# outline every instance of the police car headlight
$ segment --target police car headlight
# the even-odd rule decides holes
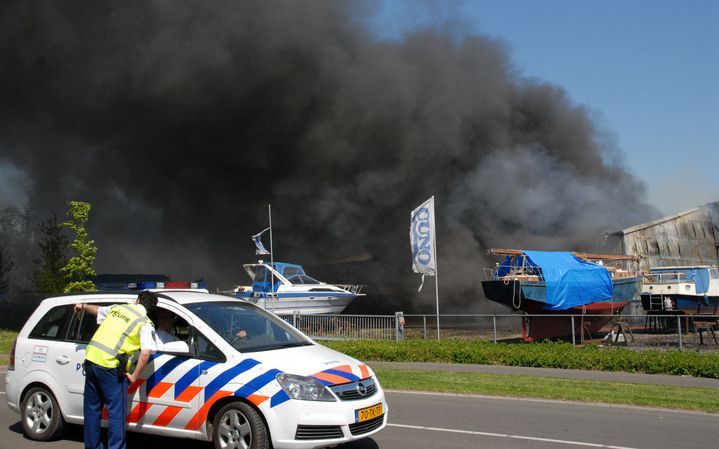
[[[327,388],[315,379],[310,377],[281,373],[275,377],[283,389],[292,399],[299,400],[334,402],[336,399]]]

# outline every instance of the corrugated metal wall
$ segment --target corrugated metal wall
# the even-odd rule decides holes
[[[615,253],[638,255],[642,257],[641,266],[642,271],[648,272],[650,267],[701,264],[719,264],[719,254],[717,248],[719,233],[719,202],[715,202],[678,214],[611,234],[607,238],[608,249]]]

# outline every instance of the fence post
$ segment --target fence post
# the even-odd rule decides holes
[[[681,319],[680,315],[677,315],[677,326],[679,338],[679,350],[682,351],[682,334]]]
[[[441,340],[440,321],[440,315],[438,314],[434,315],[436,316],[437,334],[437,341],[439,341]]]
[[[426,339],[427,339],[427,328],[426,315],[423,315],[423,338]]]
[[[395,325],[396,341],[403,341],[404,332],[405,318],[404,320],[403,312],[395,312]]]
[[[572,335],[572,342],[574,347],[576,347],[575,332],[575,324],[574,315],[571,316]]]
[[[496,317],[493,313],[492,317],[493,319],[493,341],[496,345],[497,341],[497,332],[496,321]]]

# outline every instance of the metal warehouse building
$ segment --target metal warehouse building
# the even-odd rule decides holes
[[[719,264],[719,202],[714,202],[684,212],[608,234],[606,242],[608,251],[613,253],[635,255],[641,256],[641,270],[648,273],[650,267],[706,264]]]

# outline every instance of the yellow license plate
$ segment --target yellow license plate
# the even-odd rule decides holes
[[[355,410],[355,422],[359,423],[365,421],[375,418],[382,415],[382,403],[380,403],[366,408]]]

